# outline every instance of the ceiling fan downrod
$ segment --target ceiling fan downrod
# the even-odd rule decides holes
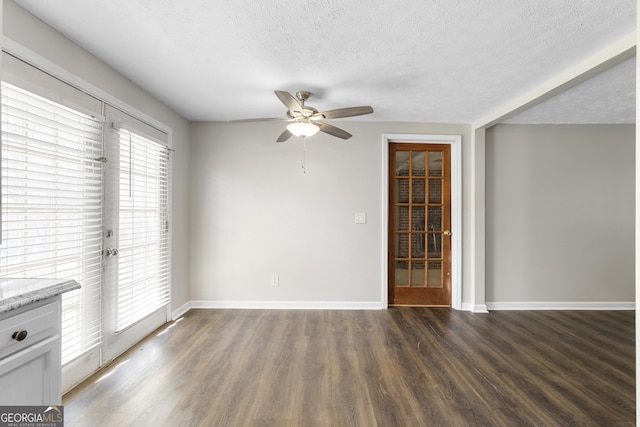
[[[296,93],[296,97],[300,100],[301,106],[304,106],[304,103],[311,95],[312,94],[308,91],[297,91]]]

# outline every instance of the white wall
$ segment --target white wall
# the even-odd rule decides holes
[[[229,124],[225,123],[193,123],[191,128],[192,146],[191,170],[191,295],[193,300],[207,302],[211,306],[312,306],[379,307],[382,300],[381,254],[384,228],[382,224],[382,133],[439,134],[462,134],[464,142],[469,140],[470,126],[405,123],[342,122],[338,125],[355,135],[346,142],[321,133],[308,139],[306,154],[306,175],[301,168],[303,149],[302,141],[294,137],[282,144],[274,142],[284,127],[282,123]],[[367,211],[367,224],[355,225],[354,218],[355,211]],[[280,287],[271,287],[271,274],[280,275]],[[463,258],[463,301],[466,263]],[[468,214],[463,211],[463,234]]]
[[[107,95],[117,99],[131,107],[130,112],[138,112],[171,128],[173,136],[173,199],[172,208],[173,220],[172,235],[173,243],[172,266],[172,307],[176,309],[189,301],[189,268],[188,221],[189,199],[188,173],[190,152],[188,122],[108,66],[30,14],[10,0],[5,0],[4,4],[3,17],[3,47],[11,51],[16,50],[37,57],[38,66],[43,66],[50,72],[66,79],[73,78],[75,83],[86,89],[90,87],[94,95]]]
[[[109,95],[173,129],[174,160],[173,195],[173,308],[177,308],[191,300],[218,301],[262,301],[379,302],[381,298],[381,247],[382,235],[381,143],[382,133],[463,134],[463,217],[462,302],[470,302],[470,169],[469,158],[470,126],[412,123],[345,122],[344,127],[355,135],[346,143],[322,134],[309,140],[306,175],[300,169],[302,150],[298,142],[279,144],[273,142],[281,130],[281,123],[230,124],[218,123],[196,123],[192,125],[103,63],[17,6],[12,0],[4,1],[4,33],[9,44],[17,43],[56,68]],[[549,245],[537,222],[517,222],[518,216],[505,214],[519,208],[523,216],[533,215],[515,184],[531,166],[525,150],[533,146],[531,141],[495,150],[503,141],[488,141],[487,177],[494,189],[488,189],[487,232],[487,300],[500,302],[521,301],[630,301],[634,298],[627,285],[602,287],[603,278],[615,277],[615,283],[625,283],[632,274],[629,269],[629,227],[625,233],[599,217],[580,217],[582,222],[594,221],[613,230],[608,234],[592,231],[582,233],[572,215],[563,215],[581,206],[572,190],[559,215],[543,216],[548,226],[554,227],[554,252],[534,250],[537,246]],[[574,241],[597,244],[589,254],[565,256],[561,234],[570,231]],[[581,262],[601,255],[613,258],[618,264],[608,262],[605,270],[586,272]],[[628,177],[615,186],[615,194],[626,194],[633,200]],[[354,211],[367,211],[369,222],[365,225],[353,224]],[[576,150],[567,148],[572,168],[586,163],[574,161]],[[278,288],[270,287],[270,277],[276,272],[282,281]],[[619,211],[623,223],[628,220],[628,205],[623,203]],[[530,238],[526,253],[513,240]],[[607,177],[628,173],[626,168],[617,167]],[[596,251],[604,241],[612,249],[605,254]],[[579,273],[581,287],[566,286]],[[499,126],[488,132],[493,136],[509,126]],[[601,215],[600,207],[609,203],[598,203],[593,215]],[[532,270],[523,280],[522,266]],[[620,156],[620,165],[633,156]],[[556,153],[563,145],[550,144]],[[584,150],[577,150],[579,157],[588,155]],[[541,262],[549,268],[535,269]],[[544,184],[551,186],[554,175]],[[189,138],[194,139],[190,154]],[[609,146],[605,154],[613,155]],[[518,250],[504,253],[510,247]]]
[[[634,300],[634,153],[635,125],[498,125],[486,131],[486,295],[489,308],[516,307],[518,302],[525,307],[542,306],[546,303],[624,302],[631,307]]]

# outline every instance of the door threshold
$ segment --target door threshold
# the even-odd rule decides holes
[[[388,304],[388,307],[422,307],[443,308],[451,308],[451,305],[433,305],[427,304],[423,305],[419,304]]]

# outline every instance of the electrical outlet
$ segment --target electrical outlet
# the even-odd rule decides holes
[[[271,276],[271,286],[274,287],[278,287],[279,285],[279,275],[275,274]]]

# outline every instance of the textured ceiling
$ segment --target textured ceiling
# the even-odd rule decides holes
[[[397,0],[236,0],[232,1],[190,0],[16,0],[21,5],[192,121],[215,121],[259,117],[282,117],[285,111],[272,90],[310,90],[314,95],[307,103],[321,110],[358,105],[373,105],[375,113],[360,120],[471,123],[634,31],[636,0]],[[635,64],[630,60],[509,120],[513,122],[635,122]]]
[[[572,123],[635,123],[635,88],[636,58],[633,57],[552,98],[541,103],[503,122],[508,123],[551,123],[555,124]]]

